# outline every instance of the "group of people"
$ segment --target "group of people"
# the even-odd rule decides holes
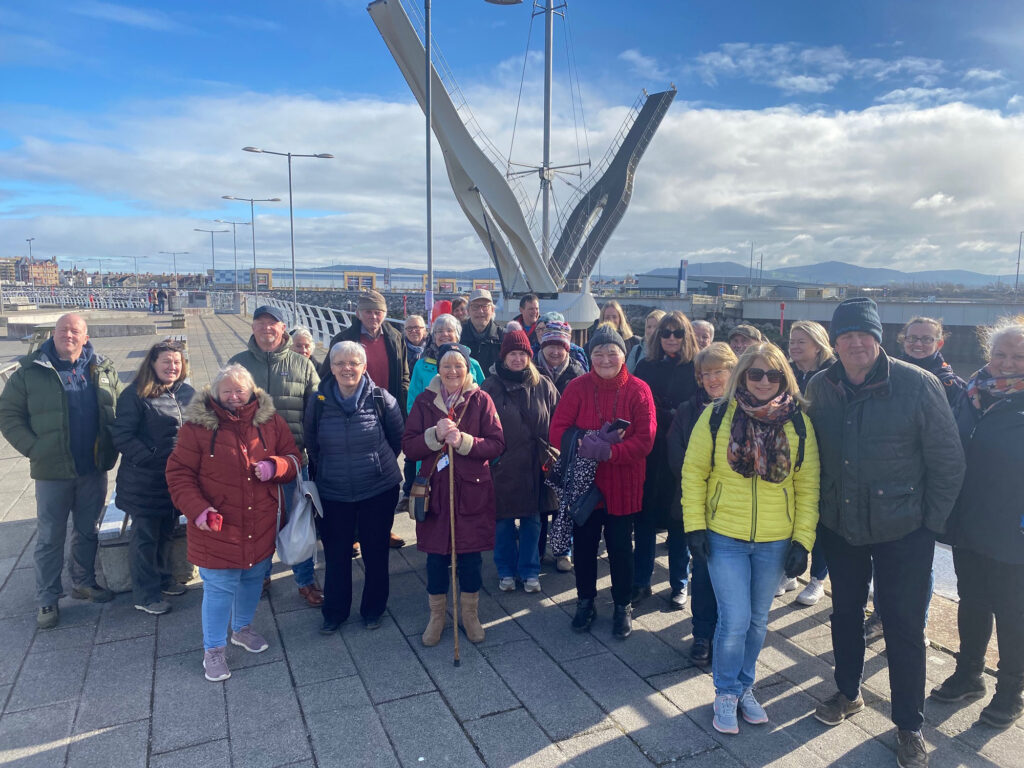
[[[199,393],[189,385],[186,349],[171,339],[152,346],[132,383],[122,390],[115,369],[92,349],[84,319],[65,314],[48,342],[25,359],[0,396],[0,432],[31,461],[40,524],[35,553],[39,627],[57,626],[66,518],[72,514],[72,597],[102,602],[113,596],[95,580],[96,521],[106,495],[106,473],[121,453],[116,503],[132,516],[131,561],[134,605],[147,613],[164,614],[184,588],[170,573],[170,544],[179,512],[188,520],[188,556],[203,578],[203,666],[208,680],[228,678],[227,641],[255,654],[269,646],[251,623],[270,574],[276,532],[300,477],[315,480],[323,507],[317,527],[326,558],[323,589],[316,581],[312,560],[292,567],[299,594],[321,612],[320,633],[334,633],[351,615],[353,555],[360,550],[366,575],[358,612],[367,630],[379,627],[388,603],[388,551],[404,544],[391,530],[396,509],[416,518],[416,547],[425,553],[428,620],[420,642],[436,646],[444,634],[451,591],[466,638],[477,643],[486,636],[478,614],[484,552],[493,551],[500,591],[539,592],[542,557],[575,574],[577,597],[571,628],[585,633],[598,618],[597,565],[603,536],[611,575],[612,635],[630,637],[634,607],[651,597],[657,531],[667,530],[670,607],[693,610],[692,660],[710,666],[716,691],[713,726],[724,734],[769,720],[753,689],[773,597],[793,588],[810,563],[810,578],[796,602],[814,606],[830,577],[836,692],[814,712],[819,721],[833,726],[862,709],[865,613],[871,585],[886,644],[899,765],[927,765],[921,729],[925,694],[925,628],[936,538],[952,545],[959,586],[960,649],[955,672],[931,693],[937,701],[962,702],[984,696],[983,661],[994,623],[998,624],[1000,660],[995,697],[981,713],[983,723],[1006,728],[1024,712],[1024,556],[1014,457],[1024,452],[1024,319],[1001,320],[981,334],[988,363],[965,382],[944,362],[942,322],[916,317],[899,334],[900,356],[885,353],[877,306],[867,298],[839,303],[828,330],[808,320],[791,325],[787,355],[751,325],[735,325],[724,342],[714,342],[714,325],[674,312],[650,312],[639,340],[617,302],[608,302],[583,351],[561,314],[541,312],[537,296],[523,296],[517,320],[500,327],[489,291],[476,289],[465,303],[466,316],[409,317],[402,333],[386,322],[386,300],[373,290],[362,294],[351,326],[331,340],[326,360],[316,366],[312,333],[300,328],[287,333],[283,312],[268,304],[254,311],[250,343]]]
[[[168,298],[168,292],[163,288],[150,288],[147,292],[147,299],[150,313],[158,313],[162,314],[165,312]]]

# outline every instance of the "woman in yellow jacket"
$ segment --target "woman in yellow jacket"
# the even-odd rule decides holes
[[[746,349],[734,370],[723,398],[705,410],[692,431],[682,471],[682,499],[684,523],[692,556],[706,558],[718,604],[719,618],[714,638],[712,671],[716,692],[713,726],[721,733],[738,733],[737,709],[747,723],[767,723],[767,715],[752,693],[756,661],[763,644],[770,606],[782,574],[802,574],[815,539],[819,492],[819,464],[817,444],[811,423],[801,412],[802,399],[791,369],[780,349],[770,343],[759,343]]]

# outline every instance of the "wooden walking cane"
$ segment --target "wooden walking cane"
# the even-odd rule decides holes
[[[450,444],[448,448],[450,529],[451,543],[451,569],[453,604],[454,640],[454,666],[460,666],[459,638],[458,611],[459,603],[457,589],[457,581],[456,574],[457,564],[455,530],[454,491],[454,450]]]

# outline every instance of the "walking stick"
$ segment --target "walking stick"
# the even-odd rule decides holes
[[[449,489],[450,534],[451,538],[451,569],[453,604],[454,667],[460,667],[458,616],[458,599],[456,574],[457,564],[455,532],[454,487],[454,451],[450,444],[448,447]]]

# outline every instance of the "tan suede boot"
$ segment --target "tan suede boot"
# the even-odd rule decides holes
[[[481,643],[485,638],[485,631],[479,620],[478,611],[479,593],[468,593],[462,592],[460,595],[460,609],[462,625],[468,639],[474,643]]]
[[[423,645],[429,647],[437,645],[439,643],[446,621],[446,602],[447,594],[442,594],[438,595],[428,594],[430,613],[428,624],[422,636],[421,640]]]

